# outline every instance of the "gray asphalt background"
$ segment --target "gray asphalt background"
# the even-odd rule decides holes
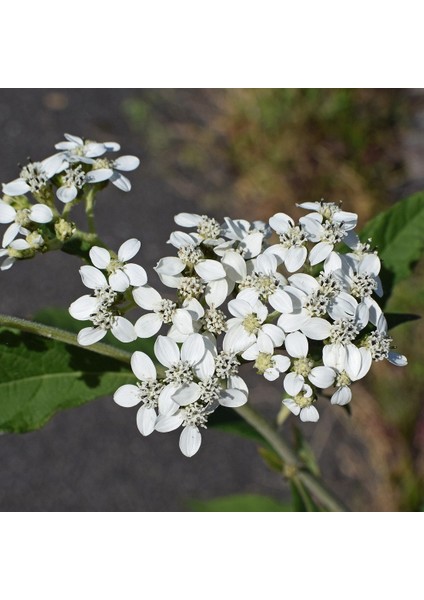
[[[178,448],[178,433],[158,434],[143,439],[135,427],[135,410],[120,409],[109,397],[59,414],[42,430],[22,435],[5,435],[0,438],[0,511],[178,511],[187,509],[187,501],[243,492],[270,494],[277,498],[284,497],[284,490],[277,475],[269,471],[258,457],[254,444],[213,430],[206,431],[200,452],[190,460],[182,456]],[[167,253],[165,241],[174,227],[173,214],[182,211],[202,211],[201,204],[185,203],[170,194],[169,188],[149,173],[149,166],[155,158],[140,143],[140,137],[131,132],[120,108],[128,90],[0,90],[0,181],[7,182],[18,176],[17,163],[25,163],[29,155],[34,161],[48,156],[65,131],[102,141],[111,139],[121,142],[123,154],[135,154],[141,158],[141,167],[130,175],[134,190],[127,195],[113,188],[103,192],[97,219],[101,236],[115,248],[129,237],[139,237],[143,244],[139,260],[148,269]],[[52,253],[17,265],[7,273],[2,273],[0,283],[0,312],[29,318],[39,309],[51,306],[67,307],[69,303],[84,292],[78,273],[78,258]],[[278,390],[269,385],[265,396],[271,402],[278,399]],[[262,382],[256,380],[252,394],[264,395]]]

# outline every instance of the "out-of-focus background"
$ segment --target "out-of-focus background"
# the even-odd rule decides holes
[[[103,141],[112,139],[121,143],[122,153],[139,155],[142,167],[129,175],[134,187],[130,194],[107,188],[96,209],[101,236],[114,248],[130,237],[138,237],[144,242],[139,259],[149,269],[168,251],[165,243],[174,227],[173,215],[180,211],[263,220],[279,210],[300,217],[294,203],[309,200],[343,201],[344,209],[359,212],[360,224],[413,192],[424,189],[424,90],[345,89],[211,90],[0,90],[0,181],[7,182],[17,177],[18,164],[47,157],[65,132]],[[205,432],[201,449],[193,459],[186,459],[178,451],[178,432],[141,438],[135,426],[135,410],[118,408],[109,397],[58,415],[42,430],[22,435],[5,435],[0,438],[0,510],[98,510],[177,511],[191,509],[192,501],[239,493],[262,494],[281,500],[288,498],[288,486],[261,460],[254,443],[212,429]],[[351,417],[343,409],[320,402],[320,423],[299,425],[317,455],[325,481],[353,510],[372,511],[421,510],[424,504],[423,323],[419,320],[393,330],[398,350],[408,355],[410,365],[403,370],[378,362],[366,380],[354,385]],[[66,306],[84,292],[78,273],[78,258],[51,253],[32,261],[24,261],[0,276],[0,312],[29,318],[45,306]],[[388,307],[392,312],[424,313],[424,265],[418,264],[414,276],[397,287]],[[280,400],[279,385],[253,376],[251,400],[269,414],[277,413]],[[287,436],[292,435],[290,419],[283,427]]]

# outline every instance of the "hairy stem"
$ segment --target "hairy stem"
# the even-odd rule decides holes
[[[34,334],[81,348],[84,348],[78,343],[76,335],[67,331],[57,328],[11,316],[0,314],[0,326],[8,327],[25,332]],[[101,343],[97,343],[90,346],[85,346],[84,349],[101,355],[109,357],[128,364],[130,363],[131,353],[127,352],[106,344]]]
[[[281,437],[275,428],[269,423],[256,411],[247,404],[234,410],[262,435],[268,442],[284,462],[286,467],[293,470],[296,477],[321,504],[327,509],[331,511],[340,512],[348,510],[325,486],[321,481],[308,472],[301,470],[301,465],[296,455]]]

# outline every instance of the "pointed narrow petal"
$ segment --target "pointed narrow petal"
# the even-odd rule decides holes
[[[83,284],[90,289],[98,289],[107,286],[107,281],[104,275],[100,270],[95,267],[88,265],[84,265],[79,270],[82,280]]]
[[[148,338],[153,336],[158,333],[162,326],[163,322],[161,318],[158,314],[154,313],[150,313],[140,317],[135,324],[135,331],[138,337],[142,339]]]
[[[120,247],[118,251],[118,259],[123,262],[126,262],[133,258],[138,252],[141,246],[141,242],[138,239],[132,238],[123,243]]]
[[[139,389],[136,385],[127,384],[118,388],[114,394],[113,399],[119,406],[128,408],[136,406],[140,402]]]
[[[105,269],[109,264],[111,260],[111,256],[108,250],[97,246],[93,246],[89,253],[90,259],[94,266],[100,269]]]
[[[178,347],[176,342],[165,336],[158,336],[155,343],[154,347],[154,351],[157,358],[162,365],[168,368],[177,363],[180,359],[180,351]]]
[[[81,330],[78,335],[77,339],[79,344],[83,346],[87,346],[95,343],[99,341],[104,338],[106,334],[106,330],[100,328],[88,327]]]
[[[196,454],[200,447],[201,443],[201,435],[199,429],[196,427],[190,426],[186,426],[182,432],[180,436],[179,445],[181,452],[187,457],[191,457]]]

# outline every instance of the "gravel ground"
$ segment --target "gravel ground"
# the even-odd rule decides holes
[[[186,509],[188,501],[239,492],[263,493],[281,497],[281,486],[278,476],[264,468],[253,444],[212,430],[206,433],[201,451],[191,459],[184,458],[178,451],[178,434],[154,435],[146,439],[139,435],[135,426],[135,411],[122,409],[114,404],[111,398],[104,398],[77,409],[66,411],[58,415],[42,430],[22,435],[5,435],[0,438],[0,511],[178,511]],[[18,163],[24,163],[29,155],[35,160],[48,156],[54,144],[62,139],[63,131],[101,140],[112,139],[121,142],[123,153],[139,155],[142,161],[141,169],[131,174],[134,189],[128,196],[112,188],[104,193],[98,219],[101,236],[114,247],[130,237],[139,237],[143,240],[142,263],[149,268],[166,252],[165,242],[173,226],[172,216],[179,211],[202,211],[202,206],[187,202],[183,205],[160,181],[150,176],[148,166],[153,160],[123,119],[120,105],[128,95],[129,90],[1,90],[0,95],[0,125],[2,141],[0,146],[1,182],[16,178]],[[83,293],[76,258],[52,253],[18,265],[1,277],[0,312],[26,317],[47,306],[68,306],[71,301]]]

